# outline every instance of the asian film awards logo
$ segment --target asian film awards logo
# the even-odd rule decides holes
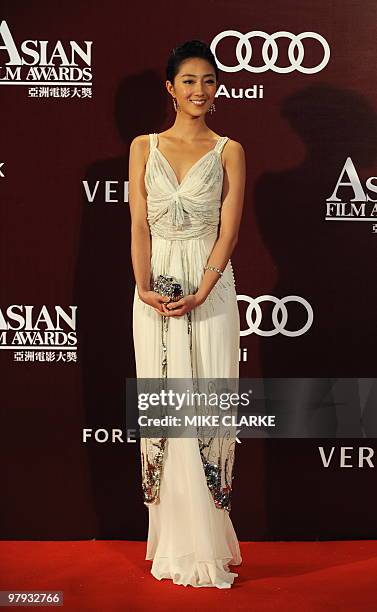
[[[45,40],[27,39],[17,45],[7,22],[4,20],[0,22],[0,85],[29,85],[29,97],[44,97],[65,98],[69,97],[86,98],[92,98],[92,41],[84,41],[80,43],[73,40],[65,41],[59,40],[52,42]]]
[[[77,306],[70,306],[65,309],[57,305],[52,308],[45,305],[38,307],[31,305],[13,304],[4,309],[0,307],[0,350],[14,350],[14,361],[43,362],[77,362],[77,319],[76,315]]]
[[[377,177],[373,176],[368,178],[365,183],[365,191],[361,181],[351,157],[347,157],[339,176],[333,192],[330,197],[326,199],[326,221],[374,221],[372,227],[372,231],[377,234],[377,199],[370,196],[368,191],[377,195]],[[347,189],[347,194],[354,196],[352,197],[338,197],[342,187],[342,195]]]

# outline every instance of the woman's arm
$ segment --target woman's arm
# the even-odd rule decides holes
[[[162,304],[168,300],[159,294],[151,290],[150,286],[151,270],[151,238],[149,224],[147,218],[147,195],[144,182],[146,158],[148,148],[149,135],[139,135],[131,143],[129,157],[129,203],[131,218],[131,256],[133,268],[138,294],[141,300],[155,309],[159,314],[163,314],[163,309]]]
[[[131,218],[131,255],[134,274],[139,295],[143,292],[150,290],[150,271],[151,243],[149,225],[147,219],[147,205],[146,200],[147,196],[144,183],[145,167],[145,141],[146,137],[143,135],[135,138],[131,143],[129,157],[129,203]]]
[[[244,198],[246,175],[246,169],[244,149],[241,144],[235,141],[230,141],[224,148],[224,165],[223,198],[220,222],[220,229],[218,238],[214,245],[206,265],[217,267],[221,270],[225,268],[237,243],[239,230],[242,214]],[[206,270],[201,283],[195,295],[199,303],[203,303],[220,277],[216,271]]]

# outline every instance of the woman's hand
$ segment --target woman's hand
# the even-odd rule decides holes
[[[172,301],[162,304],[163,314],[165,316],[182,316],[188,312],[199,306],[202,302],[195,294],[188,294],[176,302]]]
[[[167,297],[163,296],[157,292],[151,290],[147,291],[139,292],[139,298],[145,303],[153,308],[157,312],[162,315],[165,314],[164,308],[166,303],[170,301]]]

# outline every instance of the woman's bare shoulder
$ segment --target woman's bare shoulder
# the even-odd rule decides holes
[[[234,151],[239,151],[239,152],[244,150],[242,144],[239,142],[228,137],[228,139],[226,143],[226,147],[229,151],[231,149]]]
[[[145,143],[149,141],[149,134],[140,134],[142,135],[135,136],[132,141],[132,143]]]
[[[225,144],[223,152],[223,157],[224,161],[237,160],[241,159],[245,156],[245,152],[243,147],[241,143],[228,137],[228,139]]]
[[[149,134],[143,134],[137,136],[132,139],[130,146],[130,152],[143,157],[145,161],[148,155],[149,149]]]

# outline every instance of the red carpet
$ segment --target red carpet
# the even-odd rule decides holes
[[[150,562],[144,560],[145,543],[120,541],[28,542],[4,541],[0,543],[0,590],[64,590],[64,607],[56,609],[72,612],[97,612],[190,610],[220,611],[226,609],[232,610],[291,612],[324,612],[328,611],[377,612],[377,541],[331,542],[241,542],[243,565],[234,570],[240,575],[231,589],[199,588],[177,586],[166,580],[159,582],[150,575]]]

